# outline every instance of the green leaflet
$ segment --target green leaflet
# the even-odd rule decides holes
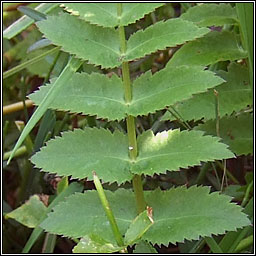
[[[80,192],[83,190],[83,186],[80,184],[76,182],[73,182],[64,190],[59,194],[57,196],[50,204],[47,208],[46,211],[40,219],[40,223],[37,224],[39,224],[47,217],[47,213],[49,213],[52,209],[54,207],[60,202],[65,200],[65,198],[76,192]],[[39,237],[43,232],[42,228],[40,226],[36,226],[32,233],[31,234],[22,251],[22,253],[28,253],[32,247]]]
[[[129,228],[128,229],[125,234],[125,246],[120,247],[115,243],[113,244],[99,236],[94,233],[92,233],[82,238],[81,239],[79,243],[73,248],[73,252],[76,253],[107,253],[116,252],[121,250],[125,248],[129,245],[133,245],[135,241],[136,241],[141,238],[144,233],[151,227],[153,223],[152,222],[149,218],[147,212],[147,210],[145,210],[132,221]]]
[[[121,247],[118,246],[109,242],[94,234],[92,234],[81,238],[81,239],[79,243],[72,249],[73,253],[108,253],[117,252],[125,248],[125,246]]]
[[[146,115],[151,112],[162,109],[184,99],[191,97],[193,94],[205,91],[209,88],[214,87],[224,81],[221,78],[214,75],[214,73],[208,71],[204,71],[202,67],[198,66],[183,66],[179,67],[166,68],[158,72],[152,76],[150,71],[136,79],[133,85],[133,98],[130,105],[129,114],[134,116],[141,115]]]
[[[55,109],[68,111],[92,115],[96,115],[100,118],[106,118],[110,120],[120,120],[126,117],[127,114],[135,116],[140,115],[146,115],[171,105],[179,101],[189,98],[192,94],[202,92],[223,82],[223,80],[209,71],[203,71],[201,66],[183,66],[181,67],[172,67],[163,69],[152,76],[151,72],[148,72],[134,81],[133,86],[133,97],[130,103],[125,102],[123,94],[123,87],[121,79],[114,75],[110,78],[101,74],[93,73],[90,75],[84,73],[80,74],[74,74],[67,85],[61,91],[49,107]],[[51,87],[51,85],[40,87],[40,90],[29,96],[38,105]]]
[[[201,26],[221,26],[227,24],[236,24],[237,22],[237,17],[235,8],[234,8],[229,4],[224,3],[216,4],[208,4],[204,3],[206,4],[197,5],[193,7],[188,9],[188,11],[181,15],[181,18],[190,21],[194,22],[196,25]]]
[[[46,213],[47,208],[40,199],[38,195],[32,195],[29,200],[22,205],[21,206],[5,215],[5,218],[11,218],[30,228],[35,228],[40,222],[41,217]]]
[[[227,114],[229,115],[236,111],[236,112],[249,106],[253,104],[253,90],[252,86],[249,82],[249,72],[247,67],[235,63],[231,63],[228,67],[228,72],[222,71],[217,72],[226,82],[220,85],[215,88],[218,92],[219,108],[219,112],[220,118]],[[202,118],[209,119],[215,119],[216,115],[215,110],[215,96],[213,90],[210,90],[206,92],[196,95],[189,99],[185,101],[176,104],[175,107],[184,120],[198,120]],[[174,120],[173,116],[167,111],[161,120]]]
[[[152,25],[144,30],[140,30],[132,35],[129,39],[127,43],[127,50],[126,55],[123,60],[128,61],[140,58],[152,53],[158,50],[162,50],[168,47],[172,47],[181,44],[185,43],[186,41],[193,40],[206,34],[211,30],[204,28],[200,28],[192,23],[179,18],[171,19],[164,22],[162,21],[155,23],[157,24]]]
[[[62,136],[48,142],[46,147],[41,148],[40,152],[34,155],[31,159],[34,164],[45,171],[51,172],[66,176],[72,175],[72,177],[81,179],[87,177],[92,180],[92,171],[95,171],[99,177],[105,182],[113,182],[117,181],[119,184],[132,179],[132,175],[129,170],[128,139],[125,135],[118,131],[113,134],[109,131],[104,129],[88,128],[85,130],[78,129],[73,132],[64,132]]]
[[[136,243],[135,250],[132,252],[135,254],[144,253],[144,254],[148,253],[149,254],[158,253],[154,247],[150,244],[142,240],[137,244]]]
[[[90,24],[72,15],[67,14],[63,14],[58,16],[51,16],[47,17],[47,20],[41,21],[36,23],[42,33],[55,44],[62,47],[63,50],[72,54],[74,54],[79,58],[87,60],[91,63],[96,65],[100,65],[104,68],[111,68],[116,67],[120,65],[119,57],[120,57],[119,43],[118,32],[113,29],[99,27],[95,25]],[[56,24],[53,27],[52,24]]]
[[[233,60],[243,59],[247,57],[247,53],[237,42],[235,34],[227,31],[218,32],[216,31],[212,31],[205,36],[194,41],[188,43],[183,46],[178,50],[167,64],[166,66],[176,66],[185,64],[190,65],[207,65],[216,63],[220,61]]]
[[[48,142],[46,147],[43,147],[40,152],[36,153],[31,159],[34,164],[45,171],[67,176],[72,175],[72,177],[81,179],[87,177],[92,180],[92,171],[96,171],[97,175],[105,182],[115,182],[122,183],[132,179],[132,173],[153,175],[155,173],[162,173],[168,170],[177,170],[181,167],[186,167],[200,164],[200,161],[211,161],[218,159],[232,158],[234,155],[228,150],[224,144],[218,142],[218,138],[210,136],[203,136],[203,132],[199,131],[185,131],[181,132],[177,130],[159,133],[155,137],[151,131],[147,131],[138,137],[139,157],[134,161],[130,160],[128,154],[128,137],[117,130],[114,134],[107,130],[94,128],[87,128],[83,130],[78,129],[73,132],[64,132],[62,136]]]
[[[65,236],[78,238],[93,234],[100,234],[101,238],[109,243],[116,244],[111,228],[100,201],[99,197],[96,191],[86,191],[84,194],[78,193],[67,198],[65,202],[58,205],[54,208],[54,212],[49,213],[48,217],[40,226],[52,233],[57,234],[61,234]],[[105,189],[105,192],[121,233],[124,234],[133,220],[137,215],[134,194],[128,190],[121,189],[114,193]]]
[[[250,224],[249,220],[238,205],[230,204],[231,197],[225,195],[221,195],[217,192],[209,194],[210,188],[193,186],[188,189],[184,187],[173,188],[168,191],[145,191],[146,202],[154,209],[153,213],[154,223],[150,229],[144,234],[142,238],[154,243],[167,245],[169,242],[173,243],[182,242],[186,239],[197,239],[201,236],[210,236],[213,234],[222,234],[226,231],[233,230]],[[87,236],[92,233],[101,234],[103,239],[108,242],[114,244],[114,239],[108,221],[102,208],[96,191],[88,191],[83,194],[79,193],[69,197],[65,202],[61,203],[55,207],[53,212],[49,214],[47,219],[41,225],[46,231],[55,234],[78,238]],[[132,221],[136,216],[134,194],[130,191],[119,188],[116,192],[106,191],[107,196],[121,232],[124,235]]]
[[[188,189],[183,186],[165,191],[156,190],[150,193],[146,194],[146,201],[150,202],[149,204],[154,210],[154,224],[144,236],[143,239],[147,240],[153,243],[164,244],[180,242],[184,242],[184,240],[198,240],[200,236],[204,237],[207,236],[222,234],[229,230],[236,230],[240,226],[245,226],[250,225],[250,221],[245,214],[241,212],[242,208],[235,204],[230,204],[231,197],[219,194],[219,192],[210,193],[210,187],[199,187],[193,186]]]
[[[220,136],[223,140],[223,142],[229,145],[231,151],[238,155],[247,155],[253,153],[253,115],[249,113],[244,113],[236,117],[234,116],[226,116],[220,119]],[[216,125],[215,120],[210,120],[205,123],[194,128],[197,130],[200,130],[204,131],[208,134],[216,135]]]
[[[153,209],[149,208],[148,209],[139,214],[131,223],[130,226],[125,234],[125,236],[124,241],[126,245],[131,245],[133,244],[143,236],[144,234],[153,224],[154,223],[150,212]]]
[[[123,87],[121,79],[114,75],[110,78],[105,75],[97,73],[92,73],[91,75],[84,73],[77,73],[72,76],[69,83],[62,90],[51,105],[50,108],[55,109],[68,111],[85,114],[96,115],[100,118],[106,118],[110,120],[120,120],[126,117],[125,116],[127,111],[123,95]],[[39,91],[37,91],[29,96],[36,104],[39,104],[52,85],[45,86],[41,86]]]
[[[201,161],[212,161],[219,159],[231,158],[235,156],[228,150],[226,145],[219,143],[219,137],[203,136],[203,132],[195,131],[187,131],[187,130],[180,132],[180,129],[161,132],[154,136],[152,131],[147,131],[138,137],[138,144],[139,154],[136,160],[136,164],[132,168],[132,172],[138,174],[146,174],[151,176],[155,173],[165,173],[166,170],[175,171],[181,168],[186,168],[195,165],[199,165]]]
[[[69,12],[74,15],[76,15],[80,18],[93,24],[99,25],[105,27],[115,27],[120,25],[123,26],[133,23],[142,18],[147,14],[153,11],[157,8],[165,4],[162,3],[146,3],[148,4],[140,3],[122,3],[122,14],[120,18],[117,14],[117,8],[116,3],[94,3],[63,3],[63,7]]]

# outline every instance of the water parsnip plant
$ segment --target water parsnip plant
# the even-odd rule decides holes
[[[205,186],[180,186],[164,191],[158,189],[144,191],[143,184],[145,176],[151,176],[194,166],[204,162],[233,158],[237,154],[246,154],[251,153],[250,147],[231,146],[227,140],[221,141],[222,133],[227,125],[221,121],[219,138],[216,134],[216,114],[214,88],[219,92],[219,118],[225,118],[233,112],[245,108],[252,98],[252,92],[249,81],[245,93],[241,95],[237,101],[229,104],[225,102],[225,93],[234,93],[234,98],[238,97],[235,90],[239,91],[244,80],[248,81],[249,73],[248,68],[234,61],[248,57],[248,52],[238,44],[234,31],[224,30],[220,32],[212,31],[207,27],[213,26],[234,25],[239,23],[235,9],[228,4],[205,4],[191,8],[180,17],[158,22],[127,37],[126,28],[165,4],[158,3],[62,3],[64,12],[50,16],[35,23],[38,28],[50,42],[71,55],[70,60],[59,76],[28,97],[39,106],[24,129],[13,151],[9,162],[26,137],[48,108],[87,115],[114,122],[126,121],[126,132],[95,127],[63,132],[61,136],[50,140],[30,159],[35,166],[46,172],[55,173],[60,176],[70,176],[74,179],[94,180],[96,190],[74,193],[55,206],[51,212],[36,224],[47,232],[79,240],[72,252],[77,253],[97,253],[126,252],[128,246],[147,242],[147,246],[183,242],[187,240],[197,240],[204,236],[209,245],[213,244],[212,236],[239,229],[252,224],[240,206],[230,202],[231,198],[218,192],[210,193],[210,188]],[[150,129],[138,134],[135,127],[139,118],[168,108],[175,108],[185,121],[204,119],[214,119],[193,129],[169,129],[156,134]],[[134,78],[129,64],[155,52],[178,45],[183,45],[174,55],[163,69],[153,74],[148,71]],[[103,73],[87,73],[78,71],[84,61],[100,67],[104,70],[121,70],[110,77]],[[121,186],[127,182],[132,182],[132,189],[119,188],[115,191],[103,190],[100,181],[104,184],[115,183]],[[218,61],[231,61],[227,71],[213,70]],[[168,120],[176,120],[167,111],[162,119]],[[243,77],[241,83],[235,78],[241,70]],[[252,119],[251,114],[245,113],[240,118]]]

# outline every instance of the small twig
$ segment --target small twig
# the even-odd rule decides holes
[[[185,121],[177,111],[177,109],[176,111],[173,107],[169,106],[171,107],[167,108],[167,112],[168,111],[176,118],[178,122],[182,124],[186,129],[190,130],[192,129],[189,124]]]
[[[19,111],[24,109],[24,105],[23,101],[19,101],[21,102],[14,103],[9,105],[3,106],[3,115],[4,115],[15,112]],[[25,103],[26,107],[28,108],[33,106],[34,104],[35,103],[31,100],[26,100]]]

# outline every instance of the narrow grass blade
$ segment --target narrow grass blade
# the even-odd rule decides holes
[[[82,62],[82,61],[79,60],[72,57],[69,62],[60,75],[49,91],[28,122],[23,131],[17,142],[9,159],[7,163],[8,165],[10,161],[15,153],[15,151],[19,148],[26,137],[40,119],[43,115],[47,109],[50,103],[54,100],[56,96],[59,92],[61,88],[65,85],[72,75],[81,66]]]
[[[206,237],[205,240],[208,245],[213,253],[219,253],[223,254],[223,252],[217,243],[214,239],[215,238],[210,237]]]
[[[4,38],[11,39],[29,26],[34,23],[34,20],[26,16],[23,16],[6,29],[4,30],[3,35]],[[43,3],[39,5],[34,9],[43,13],[47,13],[49,12],[58,6],[58,3]]]
[[[40,21],[41,20],[46,19],[46,15],[45,14],[35,10],[29,7],[24,6],[20,6],[19,8],[18,6],[18,10],[29,17],[36,21]]]
[[[33,64],[34,64],[44,58],[46,56],[55,53],[55,52],[60,50],[60,47],[55,47],[34,58],[20,64],[21,65],[16,66],[13,68],[3,73],[3,79],[5,79],[24,69]]]
[[[254,23],[253,14],[253,3],[236,3],[236,6],[237,14],[239,18],[242,36],[243,42],[245,48],[248,52],[249,63],[250,69],[250,76],[251,84],[253,81],[253,33],[254,29],[253,25]]]
[[[251,235],[241,241],[238,245],[235,250],[235,253],[241,252],[242,251],[252,245],[253,245],[254,239],[253,240],[253,235]]]
[[[53,234],[47,233],[45,236],[44,245],[43,243],[42,253],[53,253],[55,247],[57,236]]]

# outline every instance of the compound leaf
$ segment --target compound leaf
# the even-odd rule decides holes
[[[106,118],[110,120],[120,120],[126,117],[127,114],[135,116],[140,115],[146,115],[150,112],[154,112],[177,102],[191,97],[193,93],[203,92],[208,88],[214,87],[224,81],[209,71],[203,71],[201,66],[183,66],[181,67],[171,67],[160,71],[153,75],[149,72],[135,80],[133,87],[133,99],[129,104],[124,101],[122,80],[115,75],[110,78],[101,74],[93,73],[90,75],[84,73],[78,74],[74,74],[67,85],[61,91],[49,107],[55,109],[68,111],[92,115],[96,115],[101,118]],[[29,96],[38,105],[52,86],[48,85],[40,88],[40,90]]]
[[[188,65],[203,65],[205,66],[219,62],[219,61],[234,60],[242,59],[247,57],[247,52],[241,47],[237,41],[234,33],[227,31],[218,32],[216,31],[212,31],[205,36],[194,41],[188,43],[183,46],[178,50],[167,64],[167,67],[171,65],[175,66],[187,64]]]
[[[133,23],[142,18],[147,14],[153,11],[157,8],[163,5],[163,3],[146,3],[148,4],[140,3],[122,3],[122,14],[120,18],[117,14],[117,3],[86,3],[88,4],[82,3],[64,3],[63,5],[64,9],[74,15],[76,15],[80,18],[93,24],[99,25],[104,27],[108,27],[125,26],[129,24]]]
[[[231,151],[238,155],[247,155],[253,153],[253,118],[252,114],[248,113],[244,113],[237,116],[226,116],[220,119],[220,136],[223,140],[223,142],[229,145]],[[200,130],[204,131],[208,134],[216,135],[216,120],[210,120],[205,123],[195,127],[196,130]]]
[[[250,221],[245,214],[241,212],[242,208],[235,204],[230,203],[231,197],[217,193],[217,192],[209,194],[210,188],[193,186],[188,189],[184,187],[173,188],[167,191],[145,191],[145,198],[148,205],[154,209],[153,215],[154,223],[148,231],[141,238],[153,243],[168,245],[169,242],[173,243],[182,242],[186,239],[199,239],[199,236],[208,236],[222,234],[226,231],[233,231],[244,226],[250,225]],[[106,216],[100,202],[96,191],[88,191],[83,194],[78,193],[67,198],[65,202],[61,203],[54,208],[54,211],[49,214],[48,217],[41,225],[45,230],[52,233],[76,238],[85,237],[91,234],[101,234],[102,239],[109,243],[115,244],[113,234]],[[105,191],[111,207],[115,216],[120,231],[123,235],[136,216],[136,211],[135,200],[133,192],[119,188],[116,192]]]
[[[38,195],[32,195],[29,200],[22,205],[21,206],[5,215],[5,218],[11,218],[30,228],[35,228],[40,222],[41,217],[46,213],[47,208],[40,199]]]
[[[72,175],[72,177],[81,179],[87,177],[92,180],[92,171],[96,171],[99,177],[105,182],[115,182],[122,183],[133,178],[129,170],[129,164],[128,141],[127,136],[118,131],[114,132],[113,135],[110,131],[103,129],[91,128],[87,128],[84,130],[78,129],[73,132],[64,132],[62,136],[48,142],[46,147],[41,148],[41,151],[35,154],[31,159],[34,164],[45,171],[66,176]]]
[[[141,174],[152,175],[155,173],[163,173],[167,170],[176,171],[180,168],[186,168],[195,165],[199,165],[201,161],[213,161],[219,159],[231,158],[234,157],[233,153],[228,150],[226,145],[219,142],[220,138],[209,136],[203,136],[203,132],[195,131],[188,131],[186,130],[181,132],[177,129],[175,130],[171,130],[158,133],[155,137],[152,131],[145,132],[138,137],[138,144],[139,154],[136,160],[136,164],[132,168],[132,173]]]
[[[85,114],[96,115],[100,118],[106,118],[110,120],[120,120],[124,118],[127,111],[123,95],[124,94],[122,80],[115,75],[109,78],[105,75],[97,73],[93,73],[90,75],[86,73],[75,73],[72,77],[66,87],[62,89],[58,96],[49,108]],[[50,85],[40,87],[40,91],[37,91],[29,96],[36,104],[39,104],[45,95],[51,87]]]
[[[121,247],[120,247],[115,244],[109,243],[111,242],[106,241],[97,235],[93,234],[91,234],[80,239],[80,242],[72,249],[73,253],[110,253],[119,251],[125,248],[125,246]]]
[[[252,86],[249,81],[249,72],[247,67],[235,63],[231,63],[228,68],[228,72],[222,71],[217,72],[226,82],[216,87],[215,89],[218,93],[219,109],[219,116],[222,117],[226,115],[226,114],[230,115],[235,111],[239,111],[253,104],[253,90]],[[175,109],[177,110],[184,120],[198,120],[202,118],[209,119],[214,119],[216,115],[215,111],[216,97],[214,94],[213,90],[209,90],[209,91],[195,95],[191,98],[185,101],[175,104]],[[161,120],[174,120],[169,112],[166,113]]]
[[[116,67],[120,65],[119,56],[120,58],[119,41],[118,32],[113,29],[100,27],[88,23],[72,15],[67,14],[63,14],[58,16],[48,16],[47,19],[36,23],[42,33],[50,40],[55,44],[62,47],[63,50],[72,54],[74,54],[79,58],[86,60],[96,65],[100,65],[104,68],[111,68]]]
[[[181,44],[185,43],[186,41],[193,40],[206,34],[210,31],[206,28],[200,28],[192,23],[179,18],[174,19],[170,19],[166,21],[161,21],[154,24],[144,30],[141,30],[133,34],[129,39],[127,43],[127,50],[126,54],[123,58],[127,61],[134,60],[145,56],[158,50],[162,50],[168,47],[172,47]]]
[[[235,8],[234,8],[229,4],[224,3],[216,4],[210,3],[212,4],[205,4],[197,5],[193,7],[188,9],[188,11],[181,15],[181,18],[190,21],[194,22],[196,25],[201,26],[221,26],[225,24],[236,24],[237,22],[237,17]]]

